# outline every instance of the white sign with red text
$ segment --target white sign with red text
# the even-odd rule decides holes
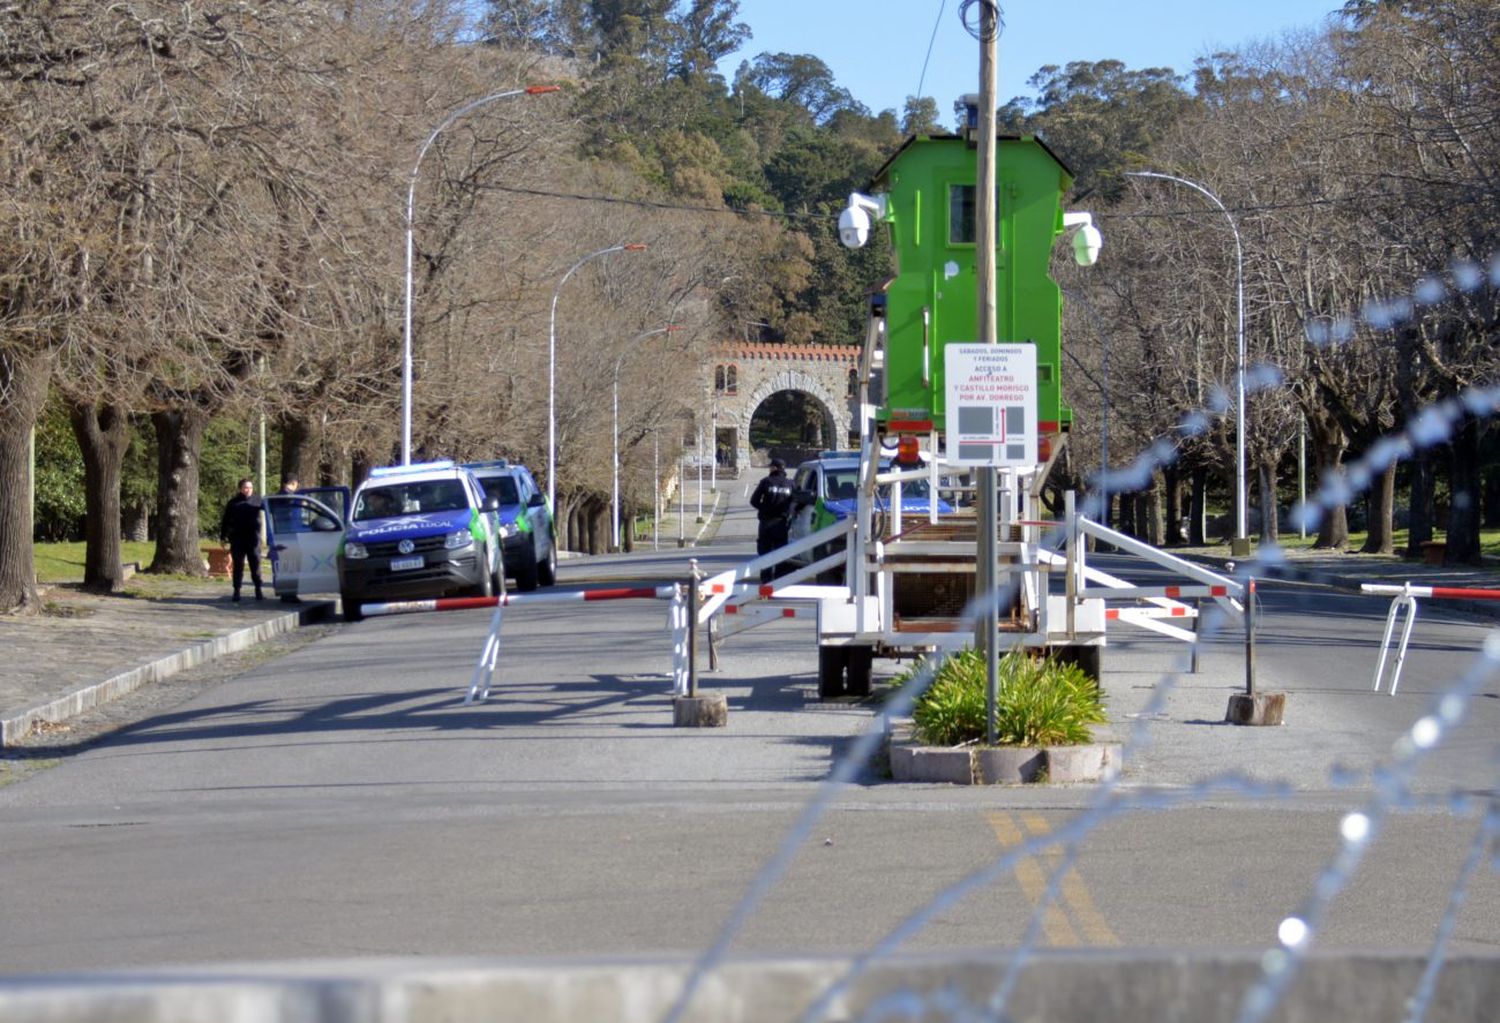
[[[949,464],[1002,467],[1029,467],[1037,464],[1038,438],[1036,346],[1026,343],[1003,344],[949,344],[945,346],[946,456]]]

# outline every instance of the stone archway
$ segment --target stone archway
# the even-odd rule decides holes
[[[859,350],[851,347],[747,344],[725,346],[718,351],[712,384],[716,400],[716,447],[727,445],[733,452],[732,468],[742,474],[751,470],[750,424],[756,409],[772,395],[785,391],[799,392],[813,399],[836,430],[831,446],[840,447],[856,425],[856,407],[850,392],[850,377],[858,362]]]
[[[737,434],[742,440],[736,457],[739,464],[754,469],[755,448],[751,436],[752,423],[756,412],[769,399],[778,394],[793,392],[807,397],[820,414],[819,418],[824,425],[817,440],[808,441],[807,446],[822,448],[840,447],[845,433],[841,426],[841,419],[826,393],[822,393],[814,378],[793,372],[780,373],[773,379],[765,382],[746,400],[742,417],[736,425]],[[830,436],[827,424],[833,424]]]

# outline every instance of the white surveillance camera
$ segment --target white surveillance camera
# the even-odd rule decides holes
[[[869,215],[860,207],[851,205],[839,215],[839,235],[841,243],[847,248],[861,248],[867,243],[870,233],[871,223]]]
[[[1064,229],[1075,230],[1072,241],[1076,263],[1081,266],[1091,266],[1096,263],[1103,243],[1101,232],[1093,225],[1091,213],[1084,212],[1064,213],[1063,223]]]
[[[861,248],[868,242],[870,234],[873,218],[883,217],[886,212],[886,200],[884,195],[870,197],[857,192],[850,195],[848,205],[839,217],[839,234],[841,243],[848,248]]]
[[[1090,224],[1083,227],[1074,237],[1073,242],[1075,261],[1080,266],[1086,267],[1094,265],[1097,261],[1102,245],[1102,236],[1098,229]]]

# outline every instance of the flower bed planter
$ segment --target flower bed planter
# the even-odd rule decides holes
[[[911,721],[892,721],[888,744],[891,774],[894,781],[960,784],[1022,784],[1042,782],[1057,784],[1097,783],[1112,777],[1123,768],[1122,745],[1110,742],[1040,748],[1010,747],[935,747],[922,745],[914,739]]]

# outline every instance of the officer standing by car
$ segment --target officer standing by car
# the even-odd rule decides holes
[[[787,544],[790,520],[795,504],[795,488],[786,475],[784,463],[779,459],[771,459],[769,474],[760,481],[749,500],[758,514],[757,554],[763,555]],[[779,573],[770,567],[761,571],[761,583],[768,583]]]
[[[257,600],[263,599],[263,588],[258,549],[260,538],[262,503],[253,496],[254,484],[248,477],[239,481],[238,492],[225,506],[220,526],[220,538],[229,545],[232,558],[233,601],[239,602],[245,562],[249,560],[250,572]]]

